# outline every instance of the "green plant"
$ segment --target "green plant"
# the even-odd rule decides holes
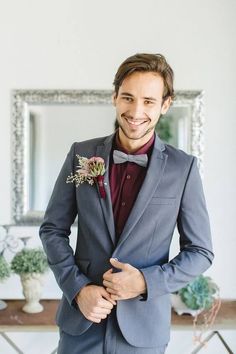
[[[159,137],[164,141],[168,143],[172,137],[170,122],[170,119],[172,119],[172,117],[170,115],[167,120],[167,116],[161,116],[158,123],[156,127],[156,131]]]
[[[39,248],[35,249],[25,248],[24,249],[17,253],[16,254],[13,258],[11,264],[11,269],[17,274],[28,273],[41,273],[41,274],[46,272],[48,268],[48,265],[46,256],[43,250]]]
[[[0,281],[7,279],[10,275],[11,271],[10,272],[10,267],[5,259],[3,255],[0,255]]]
[[[211,308],[216,298],[216,296],[219,290],[218,286],[213,282],[211,278],[206,276],[200,275],[193,281],[183,288],[179,290],[179,294],[182,300],[188,308],[195,310],[202,309],[206,310]]]

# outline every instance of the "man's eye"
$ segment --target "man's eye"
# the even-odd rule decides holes
[[[130,97],[123,97],[124,100],[128,102],[131,102],[132,100],[132,98]]]
[[[153,102],[153,101],[146,100],[145,102],[144,100],[144,103],[149,105],[154,103]]]

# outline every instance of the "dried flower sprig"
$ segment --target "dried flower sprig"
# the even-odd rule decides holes
[[[93,185],[96,180],[98,183],[98,187],[102,198],[105,198],[104,179],[105,169],[105,165],[104,160],[100,157],[93,157],[89,158],[83,157],[77,154],[76,157],[78,158],[79,164],[76,171],[74,175],[71,173],[67,178],[66,183],[75,183],[76,187],[77,187],[85,182],[87,182],[91,185]]]

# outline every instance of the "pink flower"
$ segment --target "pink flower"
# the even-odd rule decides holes
[[[92,162],[99,163],[104,163],[104,162],[103,158],[99,157],[90,157],[92,158],[88,159],[88,163]]]
[[[67,177],[66,183],[71,183],[75,182],[76,186],[77,187],[86,181],[87,182],[91,185],[93,185],[95,181],[97,182],[101,198],[105,198],[104,178],[105,170],[105,164],[104,160],[100,157],[92,157],[88,159],[89,158],[81,157],[80,155],[76,155],[79,161],[79,165],[74,175],[71,173],[72,174]]]

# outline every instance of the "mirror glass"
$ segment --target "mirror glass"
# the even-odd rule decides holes
[[[64,160],[73,142],[111,134],[114,129],[114,121],[110,118],[114,116],[113,106],[81,105],[29,105],[29,140],[30,144],[28,164],[29,177],[28,184],[29,189],[28,200],[28,209],[38,211],[45,210],[58,174],[62,166]]]
[[[89,90],[85,91],[23,90],[14,90],[13,95],[13,105],[12,109],[13,115],[12,139],[13,145],[12,172],[13,179],[12,212],[12,223],[17,224],[36,225],[40,224],[58,174],[68,151],[74,141],[80,141],[96,137],[109,135],[114,131],[115,123],[115,110],[111,103],[112,91],[95,91]],[[156,129],[159,135],[164,141],[198,157],[200,172],[202,168],[202,147],[203,125],[202,102],[203,92],[182,91],[177,93],[175,101],[166,115],[161,118]]]

